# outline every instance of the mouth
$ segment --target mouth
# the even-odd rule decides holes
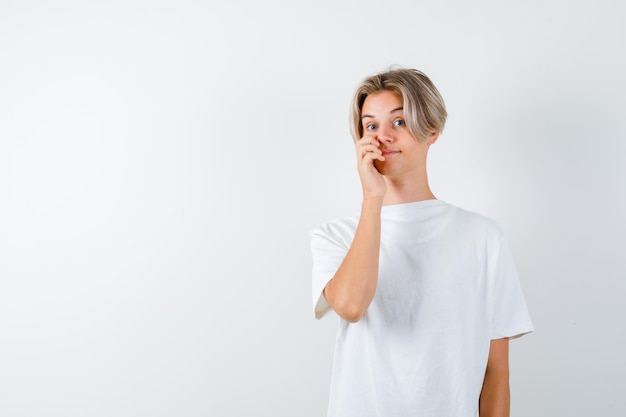
[[[383,150],[382,153],[383,156],[387,156],[397,154],[401,152],[400,151],[394,150],[385,149],[387,150]]]

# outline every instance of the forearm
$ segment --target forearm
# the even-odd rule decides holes
[[[508,359],[509,353],[509,338],[500,338],[502,339],[491,340],[485,375],[479,402],[479,413],[480,417],[510,417],[510,402],[509,369]]]
[[[510,397],[509,376],[508,371],[502,370],[501,371],[487,372],[485,376],[479,403],[479,417],[510,417]]]
[[[374,296],[377,284],[380,246],[382,198],[368,198],[363,201],[361,215],[352,244],[339,268],[332,279],[327,285],[324,291],[325,296],[332,308],[344,319],[351,322],[357,322],[366,311]]]

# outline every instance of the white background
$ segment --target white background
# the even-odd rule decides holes
[[[348,121],[351,93],[362,78],[395,64],[424,70],[441,90],[450,113],[448,125],[430,155],[431,186],[438,198],[494,218],[504,229],[513,250],[537,332],[511,343],[513,416],[624,416],[626,359],[625,290],[626,73],[624,7],[620,1],[259,1],[231,2],[169,1],[36,2],[3,0],[0,4],[0,416],[324,416],[327,403],[336,318],[312,319],[308,230],[329,219],[354,214],[361,204]]]

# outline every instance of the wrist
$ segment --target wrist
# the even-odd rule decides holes
[[[362,210],[365,211],[370,211],[372,210],[380,212],[381,208],[382,208],[384,197],[382,196],[365,196],[363,197],[362,206]]]

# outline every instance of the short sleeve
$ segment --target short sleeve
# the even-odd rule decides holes
[[[530,317],[512,255],[505,239],[501,238],[490,262],[490,280],[492,284],[491,299],[491,339],[510,338],[516,338],[533,331],[533,324]]]
[[[341,264],[347,252],[348,248],[340,239],[333,238],[330,233],[322,228],[318,228],[310,231],[310,241],[313,260],[312,277],[312,302],[316,319],[319,319],[331,309],[323,293],[324,288],[332,278]]]

